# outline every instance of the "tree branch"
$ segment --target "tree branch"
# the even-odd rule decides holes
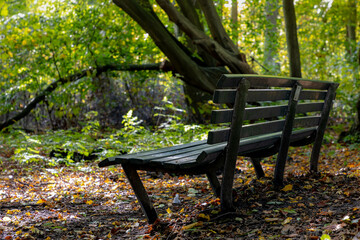
[[[130,15],[150,36],[163,53],[167,56],[177,72],[184,76],[190,84],[199,88],[207,92],[212,93],[215,88],[216,83],[209,80],[201,67],[206,65],[192,57],[190,51],[178,41],[175,38],[166,28],[157,17],[147,0],[135,1],[137,0],[113,0],[114,3]]]
[[[129,71],[152,70],[160,70],[161,63],[156,63],[152,64],[138,65],[134,64],[126,65],[112,64],[106,65],[96,68],[91,67],[69,76],[64,78],[60,78],[49,85],[34,98],[30,102],[22,111],[0,125],[0,131],[9,126],[15,123],[29,114],[37,105],[39,103],[44,100],[46,96],[53,92],[57,87],[66,83],[73,82],[78,80],[84,77],[92,74],[96,72],[98,74],[108,71]]]
[[[255,73],[247,63],[240,60],[238,55],[235,54],[222,47],[219,43],[207,36],[204,32],[200,30],[195,26],[185,17],[179,12],[175,8],[168,0],[156,0],[162,9],[166,12],[169,17],[169,19],[179,26],[179,28],[183,31],[197,44],[207,51],[219,61],[230,68],[233,73]]]
[[[235,54],[240,56],[240,53],[238,49],[228,35],[225,30],[214,5],[214,2],[211,0],[199,0],[200,5],[202,10],[203,11],[212,35],[215,41],[216,41],[223,47],[229,51]]]

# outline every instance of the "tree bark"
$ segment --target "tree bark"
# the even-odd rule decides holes
[[[301,77],[301,66],[299,46],[298,41],[297,34],[297,30],[296,17],[294,5],[294,0],[283,0],[283,9],[285,21],[285,26],[287,45],[288,53],[290,68],[290,76],[293,77]]]

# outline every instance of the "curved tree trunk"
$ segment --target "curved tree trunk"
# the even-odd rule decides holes
[[[187,47],[179,42],[166,28],[154,12],[149,0],[113,0],[113,2],[137,22],[149,35],[162,52],[166,55],[175,71],[185,83],[184,86],[187,102],[190,107],[189,112],[195,116],[198,122],[203,122],[205,113],[201,110],[200,106],[204,103],[211,99],[211,95],[220,76],[224,73],[229,73],[225,66],[233,73],[254,73],[251,67],[247,64],[245,55],[239,51],[226,32],[217,13],[213,1],[209,0],[201,0],[197,1],[187,0],[177,0],[180,9],[176,8],[173,3],[168,0],[156,0],[157,4],[165,11],[171,21],[175,23],[177,27],[188,39]],[[204,27],[200,21],[199,12],[203,13],[213,38],[205,34]],[[193,57],[196,55],[200,57]],[[200,7],[201,11],[197,8]]]

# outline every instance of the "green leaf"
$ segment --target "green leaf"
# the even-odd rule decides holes
[[[331,240],[331,237],[327,234],[323,234],[320,239],[321,240]]]

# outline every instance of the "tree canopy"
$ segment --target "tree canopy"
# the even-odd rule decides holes
[[[42,0],[18,2],[4,1],[1,6],[1,70],[0,83],[2,91],[0,113],[3,128],[21,119],[23,127],[32,122],[31,129],[37,124],[46,127],[68,127],[85,118],[86,112],[94,110],[99,112],[98,118],[115,112],[118,119],[131,108],[141,117],[146,105],[163,107],[163,96],[143,104],[142,95],[148,94],[143,87],[164,93],[154,95],[165,96],[175,90],[174,99],[166,99],[188,112],[200,116],[204,113],[204,104],[208,99],[206,92],[211,93],[220,74],[227,72],[290,75],[290,70],[286,44],[284,8],[278,0],[262,0],[232,1],[197,1],[195,5],[192,1],[184,0],[173,2],[164,0],[150,1],[102,1],[98,2],[86,0],[71,1],[59,0],[50,2]],[[301,0],[295,3],[297,30],[303,78],[331,80],[341,83],[336,106],[344,117],[356,120],[356,104],[359,98],[357,30],[357,1]],[[186,109],[182,97],[183,88],[185,92],[185,100],[192,108]],[[155,111],[147,110],[147,119],[154,118]],[[122,121],[112,120],[101,124],[118,124]],[[181,79],[185,85],[180,86],[176,79]],[[116,109],[115,101],[121,109]],[[31,113],[25,120],[21,118]],[[234,17],[234,10],[238,17]]]

